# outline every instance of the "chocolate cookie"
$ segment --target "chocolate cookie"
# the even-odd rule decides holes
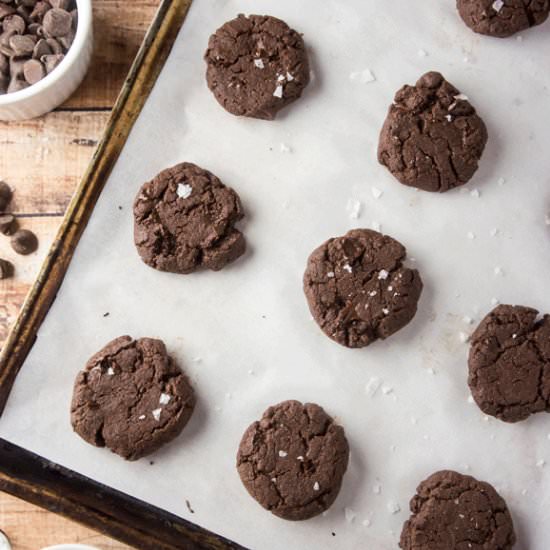
[[[468,27],[477,33],[491,36],[504,38],[542,23],[547,19],[550,12],[550,0],[457,0],[457,8],[460,15]]]
[[[491,485],[453,471],[439,471],[420,484],[410,504],[412,516],[404,525],[399,546],[404,550],[511,550],[516,540],[512,519],[505,502]]]
[[[550,412],[550,315],[546,315],[537,321],[538,313],[535,309],[521,306],[499,305],[484,318],[472,336],[469,357],[469,375],[468,382],[474,399],[483,412],[507,422],[515,422],[526,419],[530,414],[543,411]]]
[[[195,404],[194,392],[187,378],[167,354],[164,343],[158,339],[145,338],[134,340],[128,336],[122,336],[112,341],[92,357],[76,378],[71,407],[71,421],[75,432],[90,444],[100,447],[107,447],[127,460],[136,460],[153,452],[176,437],[182,430],[190,418]]]
[[[207,67],[206,77],[208,86],[218,101],[226,110],[235,115],[269,120],[274,119],[278,111],[301,96],[303,90],[309,82],[309,66],[307,54],[302,37],[284,22],[274,17],[253,15],[246,16],[242,15],[226,23],[211,36],[205,56]]]
[[[406,250],[400,243],[390,237],[368,229],[353,229],[342,237],[329,239],[310,255],[304,277],[304,289],[312,316],[326,334],[338,343],[351,348],[365,347],[378,339],[384,339],[402,328],[411,321],[416,312],[423,285],[418,271],[403,266]]]
[[[159,270],[187,274],[202,268],[218,271],[242,255],[246,248],[244,236],[233,225],[244,217],[240,200],[235,191],[227,187],[213,174],[191,163],[181,163],[160,173],[153,179],[142,186],[134,202],[134,240],[139,254],[145,263]]]
[[[297,401],[285,401],[267,409],[260,420],[253,423],[244,434],[237,454],[237,468],[242,481],[250,495],[265,508],[277,516],[289,520],[304,520],[319,514],[330,507],[338,495],[348,463],[349,449],[343,428],[335,424],[333,419],[318,405],[308,403],[304,405]]]
[[[378,159],[402,184],[433,192],[444,192],[468,182],[476,171],[487,140],[486,126],[466,97],[436,72],[429,72],[422,76],[414,86],[405,85],[398,91],[390,108],[381,132],[378,150]]]

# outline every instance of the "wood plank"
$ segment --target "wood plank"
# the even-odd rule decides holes
[[[144,34],[153,18],[160,0],[93,0],[94,20],[94,51],[90,71],[78,91],[63,105],[63,109],[111,108],[121,88],[127,73],[143,39]]]
[[[0,177],[15,190],[10,210],[18,214],[37,213],[63,213],[81,176],[89,162],[109,116],[108,112],[88,112],[54,112],[36,120],[11,123],[0,122],[0,147],[2,151],[0,158]]]
[[[103,550],[129,550],[130,547],[101,535],[96,532],[36,507],[12,496],[2,493],[0,497],[0,506],[1,528],[8,536],[12,544],[13,550],[37,550],[49,545],[68,543],[76,543],[96,545]]]

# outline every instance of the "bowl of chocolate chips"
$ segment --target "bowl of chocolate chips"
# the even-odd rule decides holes
[[[0,0],[0,120],[18,120],[34,118],[50,111],[65,101],[75,90],[83,79],[89,66],[93,44],[91,0]]]

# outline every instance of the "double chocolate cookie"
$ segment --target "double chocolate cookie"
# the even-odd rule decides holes
[[[550,412],[550,315],[545,315],[539,319],[537,310],[521,306],[499,305],[482,320],[472,337],[468,363],[469,367],[469,376],[468,381],[474,400],[483,412],[507,422],[515,422],[526,419],[531,414],[543,411]]]
[[[236,192],[225,185],[213,174],[191,163],[182,163],[159,173],[154,179],[141,186],[134,203],[134,240],[139,254],[145,263],[159,270],[187,274],[202,268],[218,271],[242,255],[246,247],[244,235],[233,226],[244,217],[240,200]]]
[[[420,484],[410,504],[412,516],[404,525],[399,546],[404,550],[511,550],[516,540],[512,519],[505,502],[491,485],[453,471],[441,471],[434,474]]]
[[[468,27],[477,33],[491,36],[504,38],[542,23],[547,19],[550,12],[550,0],[457,0],[457,8],[460,15]]]
[[[327,336],[344,346],[352,348],[364,347],[379,339],[384,339],[402,328],[411,321],[416,312],[423,285],[418,271],[404,266],[403,262],[406,256],[406,249],[393,238],[368,229],[354,229],[341,237],[329,239],[310,255],[304,277],[304,289],[312,316]]]
[[[307,54],[302,36],[292,29],[284,22],[274,17],[253,15],[246,16],[242,15],[226,23],[211,36],[205,56],[207,67],[206,77],[208,86],[220,104],[229,112],[235,115],[271,120],[275,118],[278,111],[301,96],[303,90],[309,82],[309,66]]]
[[[414,86],[405,85],[397,93],[389,111],[381,132],[378,150],[378,159],[402,184],[433,192],[444,192],[468,182],[476,171],[487,140],[486,126],[466,96],[444,79],[440,73],[430,72],[422,76]]]
[[[303,404],[297,401],[286,401],[266,409],[261,420],[253,423],[243,435],[237,455],[237,468],[243,484],[252,497],[275,515],[288,520],[304,520],[319,514],[330,507],[338,495],[348,463],[349,449],[343,428],[335,424],[334,420],[319,406],[311,403]]]
[[[89,360],[84,370],[78,374],[75,384],[71,407],[71,420],[74,431],[90,444],[100,447],[107,447],[127,460],[136,460],[153,452],[176,437],[186,425],[191,416],[195,403],[194,392],[187,378],[168,355],[164,343],[158,339],[144,338],[134,340],[128,336],[122,336],[110,342]]]

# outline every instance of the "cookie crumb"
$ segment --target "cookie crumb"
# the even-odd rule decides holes
[[[189,500],[186,499],[185,502],[188,509],[190,513],[194,514],[195,513],[190,504]]]

